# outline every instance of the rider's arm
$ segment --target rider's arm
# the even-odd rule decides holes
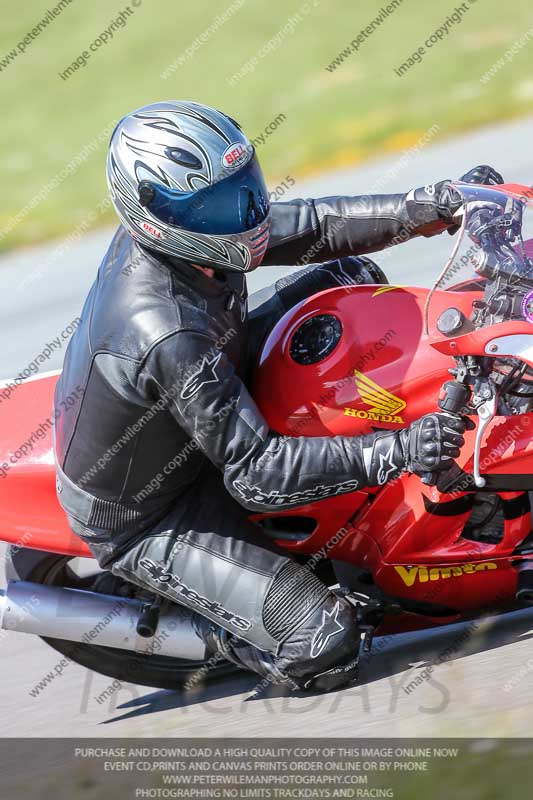
[[[405,194],[338,196],[305,200],[299,199],[272,204],[272,226],[268,249],[263,260],[263,265],[284,264],[302,264],[377,251],[420,235],[429,236],[442,232],[446,228],[455,229],[453,216],[461,204],[461,198],[448,179],[412,190]],[[495,185],[503,183],[503,177],[489,165],[478,165],[463,175],[460,180],[467,183]]]
[[[167,398],[167,407],[179,424],[209,459],[223,474],[226,488],[242,506],[258,512],[296,505],[384,483],[396,476],[404,469],[425,471],[449,466],[449,458],[458,455],[464,423],[449,422],[449,417],[433,414],[400,431],[384,431],[359,437],[337,436],[328,437],[282,436],[271,429],[225,354],[204,334],[192,331],[179,331],[159,342],[151,351],[142,370],[138,388],[148,400]]]
[[[375,444],[376,434],[365,437],[285,437],[272,431],[229,361],[212,340],[201,333],[180,331],[157,344],[148,357],[139,388],[148,399],[168,397],[168,408],[178,423],[204,453],[222,472],[227,489],[244,507],[257,511],[304,503],[319,498],[347,492],[377,482],[376,452],[388,453],[395,466],[388,477],[392,477],[404,467],[405,460],[401,445],[395,438],[396,434],[387,434],[380,446]]]
[[[443,231],[450,223],[444,220],[432,193],[433,187],[426,187],[403,194],[348,196],[338,196],[315,199],[298,199],[272,204],[272,226],[268,249],[263,260],[263,265],[284,264],[303,264],[351,255],[359,255],[380,250],[391,245],[406,241],[416,236],[430,236]]]

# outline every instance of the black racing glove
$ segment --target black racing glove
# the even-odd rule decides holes
[[[411,424],[410,427],[400,432],[399,436],[404,452],[406,470],[417,475],[429,472],[443,471],[449,468],[453,459],[459,456],[460,450],[465,441],[463,435],[466,429],[473,429],[476,425],[466,417],[436,412],[425,416]]]
[[[383,431],[362,437],[363,458],[367,471],[367,486],[376,486],[385,484],[405,470],[421,476],[427,473],[447,470],[459,454],[464,442],[463,434],[467,428],[472,430],[476,425],[467,417],[436,412],[424,416],[405,429],[393,432]]]
[[[487,165],[480,165],[473,168],[463,175],[459,180],[464,183],[488,185],[500,185],[504,183],[504,177],[493,168]]]
[[[458,191],[452,186],[450,181],[444,181],[436,185],[441,187],[438,194],[438,207],[443,219],[451,219],[462,204],[462,198]],[[504,179],[498,172],[488,165],[480,165],[475,167],[463,175],[459,180],[464,183],[486,185],[496,185],[504,183]],[[453,226],[456,230],[458,226]]]
[[[454,188],[450,179],[446,179],[437,183],[415,189],[407,196],[407,207],[410,218],[414,220],[422,220],[437,217],[442,222],[447,223],[447,227],[450,234],[456,233],[460,226],[454,223],[453,217],[462,204],[461,194]],[[463,175],[459,180],[466,183],[477,184],[495,185],[504,183],[504,179],[498,172],[488,165],[478,165]]]

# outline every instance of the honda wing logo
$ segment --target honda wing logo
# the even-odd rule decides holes
[[[216,367],[223,353],[219,352],[214,357],[205,356],[202,360],[200,367],[194,374],[190,376],[184,385],[181,394],[181,398],[187,400],[194,396],[202,387],[208,384],[218,382],[219,378],[216,372]]]
[[[315,634],[312,641],[310,654],[312,658],[317,658],[324,650],[331,638],[345,630],[344,626],[338,622],[338,616],[340,608],[339,600],[331,612],[323,611],[322,618],[322,624]]]
[[[345,408],[344,415],[384,422],[391,422],[404,424],[404,421],[400,414],[406,407],[406,402],[385,389],[365,375],[357,370],[354,371],[356,387],[361,398],[365,405],[369,405],[369,410],[364,410],[349,408]]]

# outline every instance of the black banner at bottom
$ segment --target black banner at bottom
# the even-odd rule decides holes
[[[533,778],[533,740],[523,739],[496,740],[492,739],[287,739],[35,739],[0,739],[0,797],[12,800],[46,798],[57,800],[109,797],[113,800],[146,800],[264,798],[271,800],[310,800],[388,798],[407,800],[426,796],[432,800],[497,800],[529,797]]]

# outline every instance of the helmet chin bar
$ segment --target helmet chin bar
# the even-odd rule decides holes
[[[255,269],[260,263],[264,254],[264,249],[255,260],[253,250],[248,241],[249,233],[241,240],[234,241],[234,235],[216,237],[190,233],[182,230],[176,230],[176,235],[171,240],[167,234],[159,237],[150,234],[138,223],[135,227],[129,225],[128,229],[140,245],[155,253],[190,263],[194,263],[204,267],[228,271],[244,273]]]

